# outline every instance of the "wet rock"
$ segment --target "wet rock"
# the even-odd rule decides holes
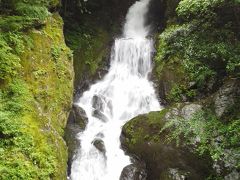
[[[103,140],[99,139],[95,139],[92,143],[98,150],[104,154],[106,153],[105,145],[104,144]]]
[[[215,103],[214,101],[215,109],[216,116],[220,118],[227,114],[230,109],[236,104],[238,103],[239,105],[240,89],[240,80],[236,79],[234,80],[230,80],[226,81],[222,87],[220,88],[215,97]]]
[[[100,97],[96,95],[94,95],[92,101],[92,107],[95,109],[102,111],[104,107],[104,103],[101,97]]]
[[[108,119],[103,113],[98,110],[94,110],[92,114],[93,116],[103,121],[103,122],[107,122],[108,120]]]
[[[104,134],[103,133],[99,133],[95,136],[99,138],[104,138]]]
[[[88,119],[86,113],[81,107],[76,104],[73,104],[72,110],[70,114],[71,115],[70,118],[72,118],[73,123],[79,125],[81,129],[85,129],[86,126],[88,122]]]
[[[104,122],[108,121],[108,119],[102,112],[105,107],[103,106],[105,106],[105,102],[104,101],[100,96],[96,95],[94,95],[92,101],[92,106],[94,109],[92,113],[93,116],[103,121]]]
[[[70,174],[71,168],[71,166],[73,159],[74,154],[76,154],[78,148],[79,149],[80,147],[80,142],[77,137],[77,134],[81,132],[82,131],[81,127],[75,124],[73,120],[74,120],[73,113],[72,111],[69,116],[69,120],[65,129],[65,131],[64,138],[68,147],[68,174]]]
[[[145,168],[144,169],[143,165],[139,164],[131,164],[127,166],[123,169],[123,170],[120,177],[120,180],[146,180],[147,174]]]
[[[70,112],[67,124],[65,130],[64,138],[67,144],[68,148],[68,174],[70,173],[71,167],[72,162],[74,154],[76,154],[78,148],[79,150],[80,146],[80,142],[78,138],[77,137],[78,134],[84,130],[88,121],[88,120],[87,116],[85,112],[81,107],[76,104],[74,104],[72,105],[72,109]]]

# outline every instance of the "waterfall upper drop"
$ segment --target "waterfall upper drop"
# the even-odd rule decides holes
[[[152,41],[145,38],[148,34],[148,27],[145,26],[145,15],[148,9],[149,0],[142,0],[136,2],[129,10],[124,28],[124,36],[120,39],[116,39],[111,56],[111,65],[108,73],[102,80],[91,86],[89,90],[83,93],[82,97],[78,100],[78,105],[84,109],[88,118],[88,123],[84,132],[77,134],[81,145],[74,157],[71,169],[71,180],[118,180],[124,167],[130,164],[130,158],[124,154],[120,147],[120,141],[121,127],[129,120],[137,115],[154,111],[160,110],[160,106],[158,101],[152,84],[148,79],[148,75],[152,70],[151,65]]]
[[[126,22],[124,26],[124,37],[129,38],[144,38],[148,35],[149,31],[149,27],[147,26],[145,26],[145,16],[148,11],[148,5],[150,0],[141,0],[143,1],[138,1],[131,7],[130,8],[126,17]]]

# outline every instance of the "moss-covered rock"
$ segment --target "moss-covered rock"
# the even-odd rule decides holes
[[[54,175],[56,179],[64,179],[66,175],[67,146],[62,138],[67,121],[68,114],[71,106],[73,87],[73,70],[71,52],[69,48],[65,45],[63,33],[63,23],[61,18],[58,14],[54,14],[48,18],[46,25],[41,31],[34,31],[29,34],[33,41],[33,47],[25,51],[22,57],[23,72],[24,79],[33,95],[34,99],[33,109],[37,109],[31,113],[36,116],[32,122],[27,122],[30,124],[38,124],[39,131],[42,131],[43,136],[46,132],[46,138],[49,144],[52,148],[53,157],[56,158],[56,171]]]
[[[122,144],[124,149],[131,155],[137,155],[139,159],[145,161],[148,174],[148,179],[177,179],[181,177],[193,179],[215,178],[227,178],[238,179],[239,175],[238,171],[240,159],[239,158],[239,128],[237,127],[239,123],[239,113],[234,110],[239,107],[238,103],[234,104],[232,100],[226,103],[232,103],[226,110],[227,110],[225,115],[219,119],[215,113],[216,109],[214,101],[222,92],[228,92],[221,95],[223,99],[222,105],[226,104],[225,98],[231,99],[234,94],[230,89],[233,90],[236,86],[238,81],[230,80],[226,80],[226,84],[214,95],[200,101],[192,103],[178,103],[159,112],[150,112],[149,114],[141,115],[131,120],[123,126],[122,135]],[[238,90],[233,92],[237,94]],[[230,116],[226,115],[230,112]],[[221,105],[221,108],[226,107]]]
[[[58,13],[52,13],[45,19],[45,23],[37,29],[32,27],[23,32],[15,32],[17,36],[9,44],[12,48],[12,53],[14,53],[20,58],[20,67],[18,67],[17,75],[11,76],[1,84],[0,99],[1,103],[0,110],[0,138],[0,179],[35,179],[66,179],[67,153],[67,147],[63,137],[69,111],[70,111],[73,91],[73,70],[72,53],[65,43],[63,32],[63,22]],[[22,42],[21,51],[16,53],[19,48],[19,41]]]
[[[111,45],[112,35],[107,32],[104,30],[100,30],[100,27],[97,32],[94,33],[94,35],[89,35],[85,37],[82,38],[79,42],[79,46],[74,52],[74,60],[75,80],[76,94],[81,94],[84,90],[88,89],[90,84],[91,84],[95,81],[98,80],[104,76],[108,69],[110,61],[110,57]]]
[[[142,115],[135,118],[129,122],[123,127],[122,136],[122,144],[125,150],[126,149],[128,153],[137,155],[138,157],[146,163],[147,175],[148,173],[147,179],[152,180],[160,179],[162,180],[175,179],[179,176],[183,179],[202,179],[206,178],[210,174],[211,168],[211,164],[209,160],[204,158],[201,159],[190,150],[189,147],[179,146],[173,141],[169,143],[167,137],[169,133],[168,131],[162,132],[161,130],[164,126],[169,117],[169,113],[175,113],[176,109],[165,109],[159,112],[152,112],[146,115]]]
[[[153,78],[155,82],[156,85],[157,83],[157,91],[162,103],[166,105],[166,104],[170,104],[174,102],[185,101],[191,99],[191,95],[188,90],[188,89],[191,85],[191,83],[187,72],[185,71],[182,63],[180,57],[173,57],[168,61],[156,61],[155,66],[153,70]]]

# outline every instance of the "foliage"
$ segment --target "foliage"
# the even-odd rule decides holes
[[[160,45],[158,49],[158,60],[168,59],[174,56],[178,56],[181,57],[185,68],[190,74],[192,80],[197,81],[199,85],[203,84],[205,80],[215,76],[218,73],[222,73],[221,71],[227,72],[231,74],[237,72],[239,68],[239,64],[240,54],[238,53],[240,48],[240,43],[236,39],[235,34],[226,28],[220,29],[216,29],[212,27],[209,23],[203,24],[198,24],[196,21],[191,23],[185,24],[178,26],[174,26],[170,27],[166,30],[160,36]]]
[[[3,80],[17,75],[17,70],[21,67],[20,64],[20,58],[14,53],[14,49],[8,45],[3,36],[0,35],[0,79],[2,79]],[[17,44],[16,46],[18,46]]]
[[[196,90],[192,89],[189,89],[185,86],[181,84],[182,85],[174,84],[172,88],[171,89],[170,93],[167,95],[167,99],[174,102],[178,102],[182,100],[184,95],[187,99],[191,100],[189,99],[193,98],[196,94]]]
[[[3,9],[4,11],[5,9],[12,10],[14,14],[15,11],[18,3],[19,4],[23,3],[30,6],[34,6],[33,5],[37,7],[40,6],[48,8],[53,7],[55,7],[59,5],[59,0],[1,0],[0,2],[1,6]]]
[[[0,15],[0,29],[4,32],[9,32],[9,31],[13,32],[17,32],[25,30],[31,28],[33,25],[37,23],[36,21],[28,17],[18,16],[13,16],[1,17]]]
[[[60,58],[61,52],[61,47],[57,46],[52,46],[51,51],[52,56],[54,60],[55,61],[56,61]]]
[[[89,74],[95,74],[97,70],[102,62],[103,58],[106,54],[106,49],[107,51],[106,45],[109,41],[109,37],[110,37],[108,32],[100,27],[96,28],[95,29],[96,24],[93,28],[91,23],[87,22],[81,25],[77,23],[72,21],[71,19],[67,19],[65,25],[67,27],[65,31],[65,36],[67,45],[73,50],[75,51],[76,58],[79,62],[75,64],[75,68],[79,68],[78,69],[77,71],[81,71],[81,72],[77,72],[76,77],[78,77],[82,76],[82,72],[84,71],[88,71]]]
[[[178,15],[182,17],[187,19],[194,18],[213,18],[217,15],[214,12],[214,10],[218,7],[223,6],[225,2],[225,0],[183,0],[181,1],[180,1],[179,5],[176,10],[177,10]]]
[[[179,146],[184,140],[185,145],[192,145],[199,154],[201,155],[205,153],[209,153],[214,161],[223,161],[226,166],[231,166],[228,168],[235,168],[240,169],[240,158],[238,154],[240,150],[240,145],[239,141],[240,133],[240,120],[238,119],[232,121],[227,124],[225,124],[218,120],[211,112],[207,111],[198,111],[191,119],[187,120],[182,118],[176,118],[169,121],[165,124],[161,131],[162,132],[167,129],[171,129],[171,133],[168,136],[168,141],[176,140],[176,141]],[[233,162],[232,159],[236,159]]]
[[[200,91],[207,89],[209,82],[217,82],[217,79],[221,79],[225,76],[240,77],[240,56],[239,23],[238,12],[240,5],[238,1],[212,0],[181,0],[176,10],[178,15],[178,21],[173,25],[167,26],[165,30],[159,35],[159,45],[157,51],[157,65],[164,61],[169,62],[173,59],[179,59],[184,67],[184,71],[189,78],[189,82],[193,82],[195,84],[194,88]],[[169,98],[177,101],[181,101],[180,94],[185,92],[192,91],[188,85],[177,85],[173,87]],[[192,92],[190,94],[194,95]]]
[[[41,21],[45,20],[46,18],[49,14],[48,9],[46,7],[37,5],[31,5],[24,3],[17,3],[15,9],[17,14],[21,16],[26,16],[30,18],[37,19]]]
[[[50,1],[44,0],[39,1],[35,0],[29,1],[31,0],[3,0],[1,1],[0,2],[0,11],[4,13],[3,14],[0,18],[0,28],[4,31],[20,31],[37,27],[42,24],[44,24],[45,19],[51,14],[48,10],[48,8],[59,3],[59,1],[58,0],[54,0]]]
[[[54,172],[55,162],[51,150],[47,145],[42,147],[36,144],[36,142],[28,129],[27,133],[25,129],[28,125],[24,121],[24,112],[29,109],[28,103],[32,101],[31,96],[29,92],[25,83],[20,80],[15,80],[11,82],[7,88],[0,90],[0,100],[1,104],[0,109],[0,135],[1,139],[0,144],[0,179],[47,179]]]
[[[62,36],[62,25],[60,17],[49,17],[50,13],[48,9],[56,6],[59,2],[58,0],[1,0],[0,3],[0,101],[0,179],[6,180],[11,179],[33,180],[38,179],[51,179],[65,177],[64,171],[66,160],[63,142],[60,135],[65,118],[63,111],[68,108],[66,104],[70,104],[71,89],[70,68],[71,51],[65,45]],[[51,44],[58,44],[61,52],[59,55],[54,53],[59,62],[51,62],[47,64],[51,59]],[[44,108],[49,108],[45,104],[45,99],[38,98],[44,92],[51,95],[51,101],[47,100],[47,104],[50,108],[48,114],[43,114]],[[52,73],[49,81],[46,82],[48,90],[43,89],[46,87],[41,79],[46,78],[46,74]],[[38,29],[40,33],[35,33],[34,28]],[[50,18],[52,22],[48,22]],[[45,41],[43,45],[41,43]],[[65,88],[59,88],[60,86]],[[34,92],[40,92],[39,94]]]
[[[239,18],[240,2],[233,0],[181,0],[176,10],[177,16],[174,20],[174,23],[168,24],[164,31],[159,35],[159,45],[157,51],[156,65],[160,67],[155,69],[161,71],[165,68],[164,64],[178,70],[183,67],[185,75],[189,78],[180,82],[172,77],[174,82],[171,84],[170,91],[167,98],[172,102],[181,102],[185,99],[190,100],[205,97],[207,93],[211,93],[218,90],[225,77],[229,77],[239,79],[240,77],[240,27]],[[228,171],[239,171],[240,167],[240,155],[239,157],[240,147],[239,141],[240,135],[240,122],[238,114],[237,105],[230,108],[227,115],[219,119],[209,110],[204,110],[197,113],[190,119],[187,120],[181,117],[169,120],[161,131],[161,133],[169,132],[168,141],[175,141],[179,145],[186,145],[200,154],[210,154],[216,164],[224,165],[222,173],[228,173]],[[178,68],[170,63],[174,60],[178,60],[178,64],[182,65]]]

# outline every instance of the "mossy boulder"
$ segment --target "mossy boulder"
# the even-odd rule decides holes
[[[191,147],[183,146],[177,146],[175,141],[167,142],[167,136],[170,132],[166,131],[162,132],[161,131],[165,124],[168,120],[170,115],[175,117],[181,115],[181,109],[185,106],[181,106],[170,109],[165,109],[159,112],[152,112],[148,114],[138,116],[130,121],[124,125],[122,132],[122,144],[123,148],[127,151],[127,153],[136,155],[142,160],[146,163],[147,175],[148,173],[147,179],[152,180],[160,179],[162,180],[177,179],[178,176],[183,178],[179,179],[202,179],[207,178],[211,171],[211,161],[206,157],[199,158],[199,157],[191,151]]]

